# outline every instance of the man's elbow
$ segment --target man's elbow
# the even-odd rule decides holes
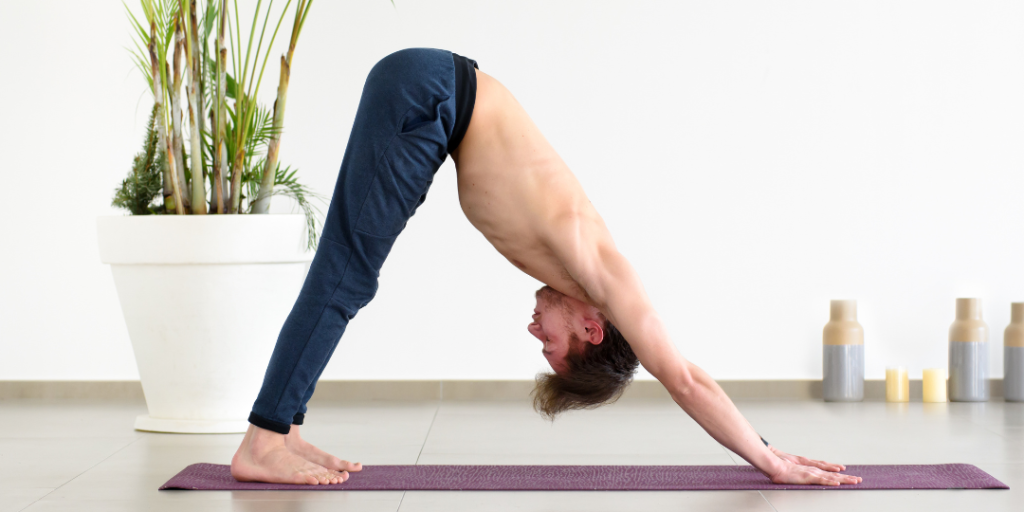
[[[670,381],[668,388],[672,397],[676,402],[681,404],[690,401],[702,390],[702,386],[691,369],[688,361],[683,364],[679,370],[675,372]]]

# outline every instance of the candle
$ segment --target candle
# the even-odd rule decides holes
[[[909,381],[906,367],[886,367],[886,401],[891,402],[909,402]]]
[[[944,369],[938,368],[932,368],[923,370],[923,402],[947,402],[947,397],[946,373]]]

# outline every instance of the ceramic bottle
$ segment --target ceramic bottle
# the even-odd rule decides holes
[[[980,298],[957,298],[956,303],[956,319],[952,324],[949,331],[949,401],[968,402],[988,401],[989,397],[988,362],[988,327],[982,319]]]
[[[1004,378],[1003,383],[1005,400],[1011,402],[1024,402],[1024,302],[1016,302],[1011,304],[1011,322],[1004,331]]]
[[[855,300],[832,300],[830,304],[830,320],[823,329],[823,397],[825,401],[837,401],[846,402],[863,400],[864,390],[864,358],[863,329],[857,320],[857,308]]]

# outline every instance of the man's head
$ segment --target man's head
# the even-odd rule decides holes
[[[538,375],[534,396],[534,407],[542,414],[552,419],[565,410],[588,408],[615,401],[630,382],[639,362],[629,345],[618,330],[594,307],[545,286],[536,293],[537,304],[528,330],[544,344],[543,352],[555,373]]]

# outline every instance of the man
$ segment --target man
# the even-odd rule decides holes
[[[407,48],[378,61],[367,78],[318,249],[301,292],[281,332],[250,418],[251,425],[232,461],[232,473],[237,480],[306,484],[341,483],[362,465],[337,459],[305,442],[299,435],[307,401],[350,319],[375,296],[380,269],[394,241],[425,197],[434,173],[450,153],[456,165],[460,202],[469,221],[514,265],[547,285],[540,290],[529,331],[543,343],[543,352],[555,373],[539,378],[534,405],[549,418],[565,410],[595,406],[618,398],[640,363],[666,387],[675,401],[716,440],[742,457],[776,482],[833,485],[860,483],[860,478],[836,473],[844,466],[789,455],[764,443],[717,384],[677,352],[630,263],[616,250],[612,237],[575,178],[508,90],[477,67],[474,61],[443,50]]]

